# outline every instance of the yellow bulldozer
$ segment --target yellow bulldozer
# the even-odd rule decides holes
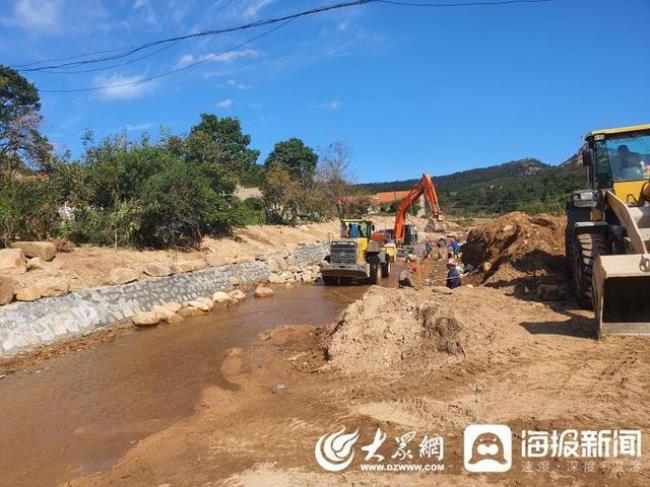
[[[592,131],[587,134],[585,143],[579,153],[579,163],[587,168],[589,189],[575,191],[567,205],[566,253],[574,283],[576,296],[580,304],[595,311],[599,336],[616,335],[650,335],[650,124]]]
[[[389,277],[396,254],[396,247],[394,243],[385,241],[384,236],[375,231],[375,226],[372,221],[359,219],[342,219],[340,229],[340,238],[330,242],[330,253],[321,264],[321,271],[325,285],[334,285],[344,283],[353,280],[365,280],[372,284],[377,284],[380,277],[385,278]]]

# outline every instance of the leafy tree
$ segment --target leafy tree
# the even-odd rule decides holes
[[[36,87],[22,76],[15,69],[0,65],[0,161],[2,165],[1,180],[7,181],[11,179],[15,170],[22,167],[41,167],[49,162],[52,148],[47,139],[37,131],[42,118],[39,113],[41,107],[39,95]]]
[[[266,159],[265,164],[267,168],[273,164],[279,164],[287,169],[294,180],[312,180],[317,166],[318,157],[314,151],[309,147],[305,145],[303,141],[297,138],[292,138],[276,144],[273,150]]]
[[[326,208],[326,216],[342,216],[345,205],[346,206],[344,197],[350,193],[349,174],[349,164],[350,150],[342,141],[335,141],[322,150],[320,152],[319,162],[316,177],[319,184],[323,202]]]

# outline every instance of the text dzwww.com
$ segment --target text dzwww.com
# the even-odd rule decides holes
[[[445,468],[444,464],[360,464],[360,470],[368,472],[443,472]]]

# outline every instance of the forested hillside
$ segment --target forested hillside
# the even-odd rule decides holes
[[[576,163],[576,158],[572,157],[560,166],[547,165],[536,159],[528,158],[488,167],[469,170],[441,176],[432,175],[445,213],[498,213],[517,210],[532,213],[547,212],[558,213],[563,211],[564,204],[571,191],[585,185],[583,171]],[[371,192],[409,189],[416,183],[417,179],[398,181],[362,184],[356,187]]]

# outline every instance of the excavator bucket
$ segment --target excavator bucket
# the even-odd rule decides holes
[[[602,337],[613,335],[645,335],[650,336],[650,254],[629,254],[627,255],[600,255],[596,260],[593,272],[593,288],[594,308],[598,325],[598,335]]]

